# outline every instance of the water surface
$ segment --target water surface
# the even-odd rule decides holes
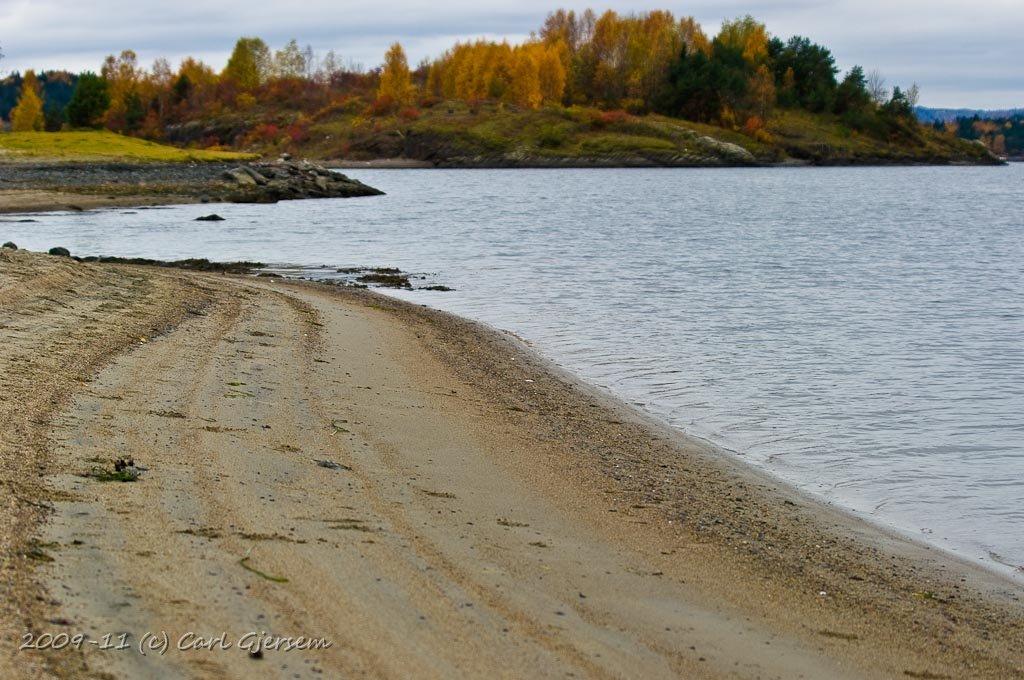
[[[37,250],[63,244],[77,254],[260,260],[310,266],[391,265],[418,272],[458,290],[450,293],[414,292],[400,295],[517,332],[558,363],[690,433],[706,438],[814,493],[950,549],[1012,570],[1024,560],[1024,164],[1004,168],[866,168],[862,169],[363,171],[349,173],[388,192],[386,197],[285,203],[273,206],[226,205],[37,216],[38,224],[0,223],[0,238]],[[224,223],[193,222],[194,217],[214,210],[228,219]]]

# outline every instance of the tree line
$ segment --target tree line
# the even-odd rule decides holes
[[[710,37],[693,17],[677,18],[667,11],[626,14],[559,10],[548,15],[541,28],[522,44],[482,40],[458,43],[438,57],[411,67],[400,43],[391,45],[380,68],[368,69],[341,60],[333,50],[322,56],[293,40],[276,51],[257,37],[240,37],[222,70],[186,57],[175,70],[164,58],[144,69],[131,49],[106,58],[99,73],[77,74],[70,98],[59,108],[48,103],[39,77],[28,71],[21,80],[18,101],[10,114],[12,130],[52,129],[65,122],[72,127],[98,127],[158,139],[173,125],[226,114],[297,111],[287,133],[300,138],[310,119],[334,111],[356,111],[369,116],[395,114],[415,117],[417,110],[446,99],[471,103],[496,102],[522,109],[581,105],[640,114],[657,113],[741,129],[756,136],[780,107],[840,115],[853,128],[873,128],[886,118],[912,119],[918,88],[888,90],[880,75],[855,67],[840,78],[831,50],[799,35],[785,40],[771,35],[764,24],[749,16],[723,22],[718,33]],[[249,138],[262,134],[260,126],[254,126]],[[266,134],[281,134],[276,126]]]
[[[950,122],[936,121],[932,124],[937,130],[955,134],[964,139],[980,141],[995,154],[999,156],[1018,158],[1024,157],[1024,114],[1015,114],[998,118],[983,118],[978,115],[967,117],[960,117]]]

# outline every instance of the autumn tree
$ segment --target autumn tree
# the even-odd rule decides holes
[[[405,106],[412,102],[414,94],[410,71],[405,53],[400,43],[394,42],[386,53],[377,94],[378,100],[391,103],[396,106]]]
[[[752,107],[753,114],[760,118],[762,122],[767,121],[776,102],[776,91],[774,75],[766,64],[760,64],[750,77],[748,83],[748,92]]]
[[[563,40],[547,45],[540,44],[536,45],[536,60],[537,64],[540,90],[543,101],[550,104],[561,104],[565,92],[566,80],[566,71],[565,64],[568,59],[567,53],[568,49]]]
[[[186,110],[195,112],[206,111],[210,108],[215,97],[218,80],[217,75],[211,67],[199,60],[189,57],[180,63],[174,86],[175,97],[179,110]]]
[[[768,57],[769,36],[765,25],[757,21],[748,14],[747,16],[724,22],[716,39],[725,47],[739,50],[744,60],[753,65],[761,64]]]
[[[709,57],[711,53],[711,43],[707,36],[697,21],[691,16],[682,18],[679,22],[679,31],[680,39],[685,46],[688,52],[692,54],[696,51],[700,51]]]
[[[307,58],[295,39],[291,39],[282,49],[275,51],[273,62],[273,73],[276,78],[305,78],[307,66]]]
[[[18,103],[11,112],[11,127],[14,132],[33,131],[42,131],[44,126],[43,102],[40,93],[39,83],[34,71],[28,70],[24,76]]]
[[[522,47],[514,52],[511,80],[507,93],[507,97],[510,102],[525,108],[536,109],[541,105],[543,98],[540,75],[537,61],[533,50],[526,47]]]
[[[443,76],[444,70],[443,65],[439,62],[434,62],[428,67],[427,78],[424,87],[424,91],[426,95],[434,97],[439,97],[443,95]]]
[[[110,55],[105,59],[101,72],[102,78],[108,83],[110,104],[104,116],[104,122],[108,128],[115,130],[129,130],[129,120],[133,126],[140,122],[138,112],[140,99],[139,88],[144,74],[138,65],[136,52],[124,49],[117,57]]]
[[[593,101],[614,106],[625,94],[624,80],[620,77],[620,67],[623,63],[623,25],[615,11],[608,10],[597,19],[589,45],[587,70],[592,74],[588,89]]]
[[[918,106],[920,98],[920,86],[915,82],[908,89],[905,94],[909,106],[913,109]]]
[[[875,104],[880,106],[888,100],[889,92],[886,80],[878,69],[871,71],[868,75],[866,81],[866,87],[872,100]]]
[[[319,83],[326,86],[330,86],[333,82],[335,75],[342,70],[342,65],[335,51],[332,49],[327,52],[317,65],[317,68],[314,77]]]
[[[251,92],[261,85],[267,78],[271,69],[271,63],[270,50],[264,41],[257,37],[243,37],[238,39],[222,75],[226,79],[234,83],[242,92]]]

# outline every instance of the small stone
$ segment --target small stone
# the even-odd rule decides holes
[[[257,186],[257,181],[243,168],[239,167],[230,170],[226,170],[222,175],[224,179],[232,181],[241,186]]]
[[[349,471],[353,469],[346,465],[340,464],[330,460],[324,459],[320,460],[316,459],[314,461],[321,467],[334,470],[344,470]]]

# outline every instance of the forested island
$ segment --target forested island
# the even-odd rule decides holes
[[[660,11],[629,15],[559,10],[550,14],[532,38],[520,44],[482,40],[457,43],[437,58],[409,66],[402,44],[393,43],[378,69],[343,61],[334,51],[321,55],[293,40],[277,51],[255,36],[240,38],[222,70],[188,57],[175,68],[164,58],[145,68],[131,49],[108,57],[98,73],[32,72],[11,75],[0,86],[0,112],[14,133],[97,128],[182,147],[339,161],[393,159],[449,167],[595,166],[692,166],[777,164],[997,163],[990,148],[958,139],[957,129],[920,124],[915,115],[918,86],[888,88],[880,75],[857,66],[841,74],[829,49],[804,37],[780,38],[750,15],[724,22],[718,34],[710,37],[693,18]],[[17,143],[0,139],[0,157],[18,158]]]

